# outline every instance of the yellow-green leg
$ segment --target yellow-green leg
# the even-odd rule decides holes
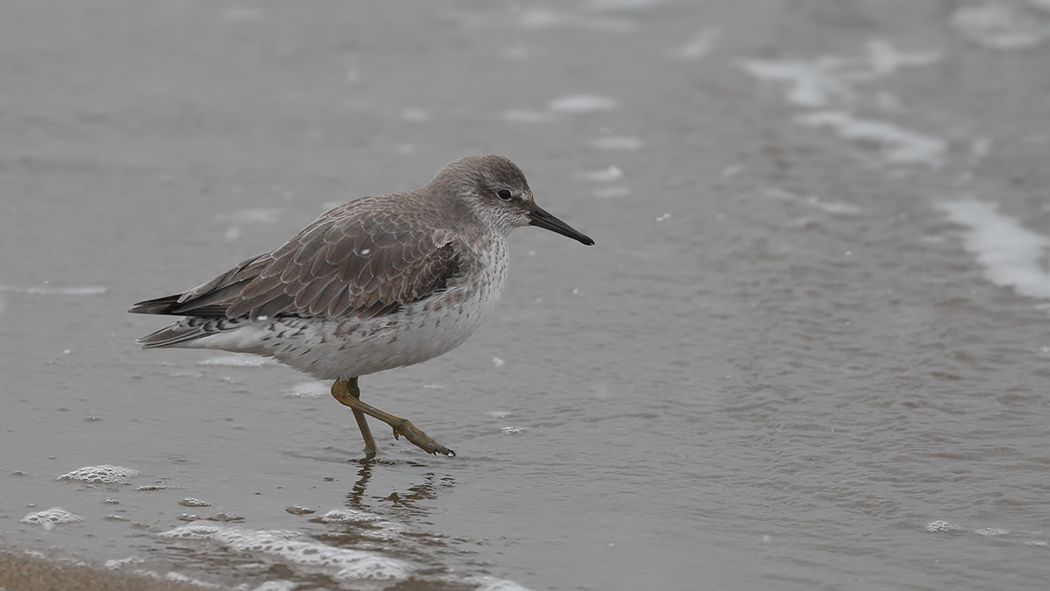
[[[455,452],[439,444],[415,426],[408,420],[375,408],[360,400],[360,391],[357,384],[357,377],[347,380],[339,379],[332,385],[332,395],[341,403],[351,408],[365,441],[365,453],[371,457],[375,455],[376,446],[369,429],[364,415],[369,415],[386,423],[392,427],[395,439],[403,436],[415,445],[428,453],[435,454],[439,453],[450,456],[454,456]]]
[[[367,458],[372,459],[376,454],[377,448],[369,427],[365,416],[363,412],[354,407],[352,403],[346,402],[347,399],[359,400],[360,396],[360,391],[358,385],[358,380],[356,377],[348,380],[337,380],[333,383],[332,390],[332,395],[340,402],[350,407],[361,432],[364,442],[364,450]]]

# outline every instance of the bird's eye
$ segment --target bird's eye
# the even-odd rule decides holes
[[[505,201],[510,201],[512,198],[512,193],[506,189],[502,189],[497,192],[498,198]]]

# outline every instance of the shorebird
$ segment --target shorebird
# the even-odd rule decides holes
[[[407,192],[356,199],[325,212],[279,248],[249,258],[211,280],[186,292],[136,303],[131,313],[173,315],[185,318],[137,340],[145,348],[177,347],[215,349],[268,356],[317,378],[332,381],[332,397],[351,409],[362,434],[366,456],[374,457],[377,449],[365,415],[389,424],[396,439],[401,436],[430,454],[456,455],[407,420],[361,402],[358,381],[360,376],[423,362],[450,351],[466,340],[496,303],[506,283],[509,262],[507,236],[515,228],[530,225],[550,230],[590,246],[594,241],[538,206],[522,170],[506,157],[489,155],[463,158],[447,165],[424,186]]]

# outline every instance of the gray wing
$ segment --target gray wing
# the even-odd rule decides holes
[[[324,215],[278,249],[247,260],[211,281],[183,294],[140,303],[132,311],[198,316],[235,318],[268,316],[339,317],[351,316],[365,318],[388,313],[407,303],[417,301],[444,289],[461,274],[467,261],[452,232],[425,228],[420,222],[397,213],[366,208],[359,210],[340,208]]]

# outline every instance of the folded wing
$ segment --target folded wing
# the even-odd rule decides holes
[[[285,316],[312,317],[352,317],[367,318],[391,312],[408,303],[420,300],[447,288],[462,274],[468,261],[451,232],[414,227],[412,219],[371,209],[342,209],[324,215],[278,249],[246,260],[213,280],[185,293],[137,303],[130,312],[234,319]]]

